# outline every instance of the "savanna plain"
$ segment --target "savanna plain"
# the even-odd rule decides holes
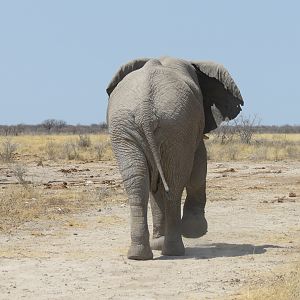
[[[154,251],[154,261],[132,261],[125,257],[130,242],[129,221],[129,209],[122,183],[107,133],[78,135],[54,134],[7,136],[0,137],[0,299],[249,299],[300,299],[300,134],[254,134],[249,141],[242,141],[236,136],[212,134],[205,141],[208,152],[207,200],[206,216],[208,221],[208,233],[200,239],[184,239],[187,254],[182,257],[172,257],[162,256],[159,251]],[[151,233],[151,214],[149,210],[149,228]]]

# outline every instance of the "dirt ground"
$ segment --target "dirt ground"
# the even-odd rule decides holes
[[[154,251],[154,261],[134,261],[126,259],[126,254],[129,243],[129,208],[126,202],[108,201],[81,213],[70,215],[62,215],[54,220],[42,219],[26,223],[9,233],[0,232],[0,299],[232,299],[251,287],[264,284],[300,260],[300,162],[267,162],[263,163],[239,162],[209,163],[207,186],[208,201],[206,210],[209,227],[207,235],[199,239],[184,239],[187,254],[183,257],[170,257],[162,256],[159,251]],[[66,182],[69,189],[93,189],[106,186],[125,199],[119,174],[113,162],[91,163],[81,164],[51,164],[37,167],[34,163],[28,164],[28,178],[37,185],[50,186]],[[4,167],[0,169],[0,188],[15,184],[16,180],[8,174],[9,170]],[[151,233],[151,219],[149,219]]]

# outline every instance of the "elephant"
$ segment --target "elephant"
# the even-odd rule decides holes
[[[197,238],[207,233],[207,222],[205,216],[207,157],[204,141],[205,134],[218,127],[215,116],[221,117],[221,121],[234,119],[239,113],[244,102],[238,87],[228,72],[221,64],[203,61],[190,61],[169,57],[143,58],[133,60],[121,66],[110,82],[106,90],[108,95],[107,122],[113,150],[117,161],[129,202],[131,225],[131,243],[127,255],[128,259],[147,260],[154,258],[152,250],[162,250],[162,255],[175,256],[185,255],[185,250],[182,237]],[[150,242],[147,216],[149,198],[153,220],[153,236]],[[184,189],[186,189],[186,196],[181,219],[181,199]]]

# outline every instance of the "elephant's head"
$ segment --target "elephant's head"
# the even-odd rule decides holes
[[[196,72],[200,88],[202,92],[205,117],[205,123],[204,134],[218,127],[217,126],[216,121],[211,110],[217,108],[221,115],[222,120],[228,119],[230,120],[235,118],[241,110],[241,107],[244,103],[240,92],[237,86],[227,70],[222,65],[211,62],[191,62]]]

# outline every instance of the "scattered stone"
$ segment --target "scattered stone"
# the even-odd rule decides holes
[[[114,185],[116,183],[114,179],[109,180],[108,178],[107,180],[103,180],[102,183],[103,184]]]
[[[88,186],[93,184],[93,181],[89,180],[88,180],[85,182],[85,186]]]
[[[290,192],[289,195],[289,197],[296,197],[297,196],[295,192]]]
[[[234,172],[235,172],[237,171],[233,168],[230,168],[223,170],[217,172],[221,173]]]
[[[37,162],[37,166],[43,166],[43,161],[41,160]]]
[[[52,182],[48,181],[50,182],[44,184],[46,190],[47,189],[64,189],[68,188],[67,186],[67,182]]]
[[[286,196],[281,196],[283,197],[278,196],[274,197],[277,199],[271,201],[271,203],[275,203],[275,202],[279,203],[283,203],[286,198]]]
[[[67,173],[77,172],[79,170],[75,168],[70,168],[68,169],[60,169],[59,171],[66,174]]]

